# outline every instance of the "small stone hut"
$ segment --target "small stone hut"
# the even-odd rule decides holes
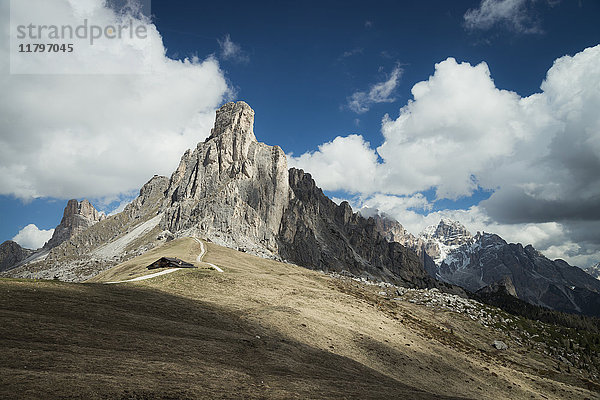
[[[151,264],[147,266],[147,269],[172,268],[197,268],[192,264],[184,261],[177,258],[167,257],[162,257],[156,261]]]

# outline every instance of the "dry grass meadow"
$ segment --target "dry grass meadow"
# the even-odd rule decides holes
[[[206,260],[224,269],[222,274],[195,260],[201,247],[191,239],[176,240],[105,272],[86,284],[71,284],[52,281],[0,280],[0,398],[15,399],[398,399],[571,399],[600,398],[576,373],[559,373],[551,367],[557,362],[533,351],[512,346],[502,353],[489,345],[495,339],[508,340],[462,315],[447,311],[438,311],[406,302],[380,298],[375,288],[337,279],[292,265],[270,261],[207,243]],[[198,269],[183,270],[140,282],[106,285],[100,282],[128,279],[147,273],[145,267],[160,256],[175,256],[197,264]]]

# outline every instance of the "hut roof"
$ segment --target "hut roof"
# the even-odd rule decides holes
[[[177,258],[169,257],[163,257],[150,264],[147,269],[170,268],[197,268],[193,264],[189,263]]]

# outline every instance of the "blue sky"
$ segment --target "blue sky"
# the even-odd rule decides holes
[[[320,2],[196,2],[184,0],[153,0],[152,21],[164,46],[167,61],[198,57],[187,78],[169,90],[159,87],[153,91],[164,115],[185,115],[186,107],[201,106],[198,125],[173,128],[170,137],[167,124],[155,137],[169,144],[169,161],[159,165],[138,162],[135,174],[119,172],[135,169],[120,161],[105,165],[85,157],[62,163],[55,176],[40,172],[36,179],[24,178],[25,183],[5,178],[0,203],[0,241],[11,239],[29,223],[44,231],[57,226],[68,197],[89,198],[98,208],[108,212],[135,196],[137,189],[155,173],[171,174],[183,149],[192,147],[206,136],[212,113],[225,100],[245,100],[256,111],[255,132],[258,140],[282,147],[291,158],[291,163],[309,170],[332,197],[350,200],[355,207],[377,207],[398,218],[413,233],[444,216],[460,219],[470,230],[496,230],[508,240],[532,243],[552,257],[562,256],[582,266],[600,261],[600,240],[592,233],[598,229],[598,192],[581,189],[598,182],[585,173],[600,155],[591,149],[590,162],[581,168],[569,164],[579,154],[560,161],[569,174],[550,183],[540,168],[523,176],[509,166],[524,168],[525,156],[514,156],[524,148],[550,148],[547,153],[528,150],[541,160],[552,158],[552,148],[562,136],[595,129],[581,144],[599,139],[594,123],[555,134],[551,143],[544,142],[544,127],[571,124],[567,117],[559,122],[522,127],[535,117],[542,121],[550,112],[529,109],[524,103],[539,101],[530,95],[544,92],[543,104],[554,101],[561,86],[560,76],[540,88],[557,58],[575,55],[600,44],[599,1],[524,0]],[[444,132],[434,131],[440,122],[426,117],[436,112],[428,102],[443,94],[451,108],[462,102],[458,94],[491,82],[490,90],[468,93],[475,124],[466,109],[456,109],[457,121],[444,120]],[[492,137],[505,135],[501,127],[493,135],[485,129],[508,117],[518,126],[504,141],[494,141]],[[110,153],[113,139],[103,137],[106,128],[99,121],[92,143]],[[596,85],[594,71],[585,70],[585,56],[568,60],[570,68],[592,78],[588,85]],[[562,216],[551,210],[590,203],[588,215]],[[449,148],[462,148],[462,154],[427,150],[428,146],[418,141],[426,137]],[[60,139],[77,147],[88,148],[73,131],[92,123],[85,121],[75,127],[68,126],[69,135]],[[23,111],[3,102],[4,132],[9,132],[11,119]],[[343,182],[334,173],[352,159],[356,150],[356,173],[351,167]],[[25,87],[34,96],[38,87],[58,87],[43,76],[36,76],[37,85]],[[485,103],[488,94],[499,116],[485,114],[490,110],[477,110],[477,103]],[[0,161],[0,171],[29,170],[29,166]],[[419,100],[415,99],[414,85],[429,81],[430,86]],[[114,110],[89,102],[98,115],[111,116]],[[413,143],[413,151],[422,151],[422,157],[412,159],[402,143]],[[28,146],[14,144],[15,136],[4,135],[17,154]],[[117,97],[129,96],[122,86],[135,86],[133,80],[118,85]],[[19,77],[9,76],[8,83],[13,90],[24,84]],[[581,194],[568,204],[563,197],[567,191]],[[549,212],[528,214],[522,209],[543,209],[541,201]],[[84,85],[111,78],[90,76]],[[468,138],[445,141],[444,137],[462,136],[463,126]],[[512,138],[525,144],[504,149]],[[76,96],[67,93],[61,101],[68,105]],[[464,162],[467,166],[454,174],[447,173]],[[97,180],[99,184],[88,188],[80,182]],[[564,185],[567,180],[581,182],[576,188]],[[516,205],[509,219],[506,204]],[[28,127],[39,138],[41,128]],[[448,89],[454,75],[459,85]],[[401,108],[409,122],[400,121]],[[580,180],[569,175],[581,170]],[[67,85],[76,85],[68,78],[64,78]],[[491,140],[478,140],[489,133]],[[132,147],[141,142],[131,139]],[[544,170],[557,167],[549,163]]]
[[[576,1],[567,1],[552,7],[540,3],[533,12],[543,34],[521,34],[500,26],[489,31],[470,31],[464,28],[463,16],[467,10],[478,6],[479,1],[365,2],[248,2],[212,4],[202,2],[154,0],[152,5],[156,23],[171,57],[193,54],[203,55],[218,52],[217,40],[229,35],[232,41],[239,45],[249,61],[221,60],[227,77],[237,90],[237,98],[246,100],[260,117],[256,119],[256,130],[263,142],[281,145],[287,152],[301,153],[337,136],[360,131],[373,144],[382,143],[380,127],[383,114],[397,115],[399,108],[411,98],[410,89],[417,82],[427,79],[433,72],[434,64],[449,57],[475,64],[484,61],[490,66],[497,87],[528,95],[538,91],[547,71],[556,58],[597,44],[600,36],[597,20],[600,4],[588,0],[579,6]],[[375,105],[367,114],[357,115],[344,107],[347,97],[375,82],[383,80],[398,63],[404,72],[394,96],[397,101]]]

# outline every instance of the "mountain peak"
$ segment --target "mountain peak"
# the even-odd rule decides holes
[[[599,279],[600,279],[600,262],[596,264],[584,269],[584,271],[596,278]]]
[[[219,137],[226,136],[242,136],[251,139],[251,141],[256,141],[256,140],[253,130],[255,111],[246,103],[242,101],[238,102],[229,102],[222,106],[216,113],[215,123],[210,135],[209,140]]]
[[[465,226],[459,222],[446,218],[442,218],[436,227],[435,224],[424,229],[420,236],[426,239],[433,239],[438,240],[446,245],[458,245],[463,244],[472,239],[472,236]]]
[[[208,139],[198,144],[195,150],[184,154],[177,169],[172,175],[168,185],[165,208],[165,217],[162,223],[163,229],[173,232],[183,231],[209,238],[219,244],[235,248],[241,248],[259,254],[273,255],[277,250],[277,236],[280,222],[285,208],[289,200],[289,175],[285,153],[277,146],[269,146],[257,141],[253,132],[254,112],[246,102],[227,103],[217,111],[214,126]]]
[[[98,212],[90,202],[86,198],[80,202],[75,199],[70,199],[64,210],[63,217],[60,223],[55,230],[51,239],[44,245],[44,249],[50,250],[96,223],[106,218],[104,214]]]
[[[25,259],[33,253],[33,251],[22,247],[17,243],[13,241],[4,241],[0,246],[0,272],[10,268],[21,261]]]
[[[440,226],[444,227],[442,226],[453,227],[451,228],[467,231],[466,227],[461,223],[459,221],[450,219],[443,216],[438,224],[438,229]]]

